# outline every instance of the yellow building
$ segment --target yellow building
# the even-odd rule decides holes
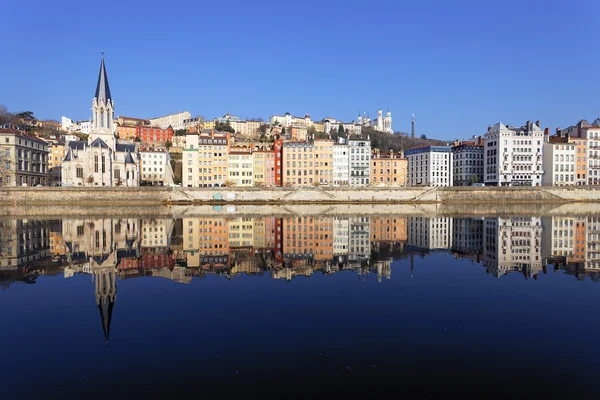
[[[225,132],[216,132],[213,130],[203,130],[198,133],[188,133],[186,136],[186,146],[182,152],[182,183],[184,187],[219,187],[223,185],[228,178],[228,157],[230,138],[229,133]]]
[[[254,218],[253,223],[253,245],[254,249],[262,249],[267,248],[266,241],[265,218]]]
[[[228,221],[228,237],[229,241],[228,243],[229,249],[244,247],[253,247],[254,223],[253,218],[249,217],[241,217],[243,218],[238,218]]]
[[[64,156],[65,152],[65,144],[53,144],[49,146],[48,168],[51,176],[52,185],[58,185],[61,181],[61,176],[62,160]]]
[[[254,185],[253,176],[254,169],[253,168],[253,155],[250,148],[235,147],[230,149],[228,157],[228,185],[245,187]]]
[[[378,151],[374,151],[371,156],[371,165],[370,171],[371,177],[371,186],[407,186],[408,166],[408,162],[402,153],[393,153],[391,150],[390,153],[381,153]]]
[[[316,139],[314,142],[314,170],[315,184],[324,185],[329,185],[333,184],[333,146],[335,142],[330,139]]]
[[[203,124],[203,129],[215,129],[216,121],[212,120],[214,121],[204,121]]]
[[[252,151],[253,161],[253,178],[255,186],[265,186],[266,164],[266,158],[267,152],[261,151]]]
[[[315,130],[315,132],[319,133],[323,133],[324,131],[324,124],[320,122],[314,122],[312,125],[312,126]]]

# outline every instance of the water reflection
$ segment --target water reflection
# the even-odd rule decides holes
[[[210,274],[222,275],[230,279],[240,274],[267,274],[274,279],[291,280],[299,276],[308,277],[314,273],[331,274],[346,270],[354,271],[362,280],[372,273],[379,282],[392,278],[392,260],[410,258],[411,275],[415,274],[413,258],[441,252],[482,265],[487,273],[495,277],[516,273],[534,279],[547,272],[548,264],[580,279],[589,277],[596,282],[600,276],[600,217],[520,217],[474,218],[380,216],[376,217],[354,216],[299,216],[278,218],[266,217],[156,219],[120,218],[103,218],[48,220],[0,219],[0,283],[5,289],[14,281],[33,283],[42,274],[64,274],[65,279],[80,274],[90,274],[93,279],[96,299],[107,341],[109,337],[111,316],[117,292],[117,280],[150,276],[159,277],[186,284]]]

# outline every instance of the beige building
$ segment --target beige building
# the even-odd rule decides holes
[[[250,148],[245,148],[238,147],[230,149],[228,157],[228,179],[229,185],[236,186],[253,186],[254,184],[253,174],[254,170],[253,161],[253,155]]]
[[[402,153],[393,153],[393,150],[388,153],[380,153],[378,150],[373,152],[371,158],[371,186],[407,186],[408,160],[404,158]]]
[[[27,135],[24,131],[15,128],[17,127],[11,124],[0,127],[0,185],[5,186],[32,186],[41,185],[46,186],[51,184],[51,177],[48,165],[49,150],[47,142],[41,139]]]
[[[185,121],[191,119],[191,114],[187,111],[183,112],[179,112],[174,114],[170,114],[165,116],[149,119],[151,127],[152,126],[158,127],[162,129],[166,129],[170,126],[175,130],[185,129]]]
[[[219,187],[223,185],[228,178],[228,159],[230,136],[228,132],[217,132],[205,129],[197,133],[190,133],[186,135],[186,145],[182,152],[182,185],[185,187]]]
[[[314,174],[315,184],[324,185],[333,185],[333,152],[334,140],[328,139],[316,139],[313,146],[314,156]]]
[[[314,147],[312,142],[289,141],[283,143],[282,158],[284,164],[282,168],[284,172],[283,181],[283,186],[312,186],[314,183]]]

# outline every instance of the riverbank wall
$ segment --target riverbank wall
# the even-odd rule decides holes
[[[164,204],[180,205],[193,204],[262,204],[271,205],[294,204],[454,204],[476,204],[539,203],[543,204],[586,203],[600,202],[600,187],[474,187],[400,188],[253,188],[164,188],[146,187],[130,188],[116,187],[112,188],[104,187],[51,188],[3,187],[0,191],[0,205],[76,205],[80,206],[117,205],[138,206]]]

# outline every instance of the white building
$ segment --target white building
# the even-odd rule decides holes
[[[160,117],[149,119],[151,127],[152,126],[158,127],[162,129],[166,129],[170,126],[175,130],[185,129],[186,123],[185,121],[191,119],[191,115],[189,111],[180,112]]]
[[[370,137],[365,140],[361,139],[351,139],[347,140],[350,152],[349,167],[349,185],[354,187],[365,186],[370,186],[370,173],[371,151],[371,146]],[[334,163],[334,170],[335,168],[335,161]]]
[[[140,152],[141,167],[140,180],[141,185],[164,186],[172,185],[174,182],[172,168],[170,162],[170,156],[168,151],[160,149],[142,149]]]
[[[408,186],[453,186],[453,154],[449,146],[422,146],[409,149],[404,153],[408,161]]]
[[[77,125],[69,118],[65,116],[62,116],[61,119],[61,128],[66,131],[70,130],[72,126],[73,126]]]
[[[368,260],[371,254],[370,235],[370,217],[360,216],[362,217],[350,217],[348,221],[349,227],[349,246],[348,259],[351,261],[359,261]]]
[[[508,127],[498,122],[488,130],[484,137],[484,180],[486,185],[499,186],[540,186],[542,182],[543,171],[542,166],[542,156],[544,136],[544,132],[539,126],[539,121],[532,123],[528,121],[524,127]]]
[[[77,124],[78,124],[80,128],[79,129],[81,133],[88,134],[91,132],[92,126],[92,121],[78,121]]]
[[[543,186],[576,186],[576,181],[575,177],[576,173],[576,145],[573,143],[568,143],[568,138],[564,137],[553,137],[548,139],[549,141],[544,143],[543,148]]]
[[[438,217],[434,218],[422,217],[416,217],[412,216],[408,217],[407,244],[417,248],[431,250],[443,250],[450,249],[453,245],[452,241],[453,219],[449,217]]]
[[[139,153],[136,144],[121,144],[115,134],[114,129],[114,103],[111,96],[103,56],[93,104],[93,126],[87,142],[81,141],[71,141],[66,144],[65,154],[62,164],[62,185],[89,186],[138,186],[139,180]]]
[[[287,128],[294,126],[297,127],[302,127],[307,128],[313,124],[309,114],[307,114],[303,117],[299,117],[293,116],[287,111],[283,116],[274,115],[270,117],[270,122],[271,126],[278,125]]]
[[[171,236],[174,225],[174,220],[169,218],[161,219],[156,219],[152,218],[150,219],[142,219],[140,223],[141,227],[141,234],[142,238],[141,243],[141,248],[163,248],[168,249],[171,243]]]
[[[337,143],[334,144],[333,149],[333,184],[336,186],[349,186],[350,157],[349,146],[345,142],[344,138],[340,138]]]
[[[484,151],[483,146],[480,140],[476,139],[472,141],[460,142],[453,146],[451,150],[453,155],[453,186],[470,186],[474,183],[483,183],[484,157]]]
[[[351,136],[356,135],[360,135],[362,131],[362,126],[353,122],[347,123],[333,119],[324,119],[324,133],[328,134],[333,133],[338,133],[340,124],[343,127],[345,135],[349,135]]]
[[[385,118],[381,109],[379,109],[377,113],[377,118],[373,120],[370,117],[366,112],[361,116],[359,111],[359,113],[357,121],[358,125],[374,127],[373,128],[378,131],[392,134],[393,133],[391,113],[388,108]]]
[[[347,256],[349,252],[349,222],[348,217],[334,217],[333,226],[333,256]]]
[[[501,276],[513,271],[521,273],[528,277],[536,275],[542,268],[542,231],[541,218],[533,217],[510,217],[508,218],[485,218],[484,223],[484,229],[483,264],[486,268],[487,272],[496,277]]]

